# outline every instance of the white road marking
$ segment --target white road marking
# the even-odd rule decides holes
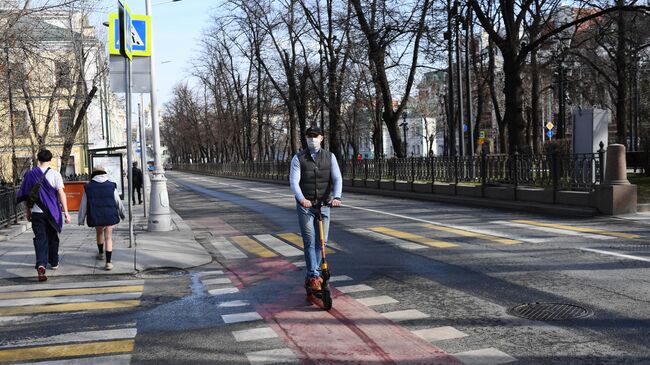
[[[227,284],[232,284],[231,280],[229,278],[225,277],[223,278],[219,278],[202,280],[202,283],[207,286],[208,285]]]
[[[305,267],[306,265],[307,264],[303,261],[297,261],[299,262],[295,262],[292,264],[298,267]]]
[[[469,336],[468,335],[449,326],[443,326],[445,327],[440,327],[411,331],[416,335],[421,338],[429,342],[460,338]]]
[[[211,245],[223,256],[227,259],[243,259],[249,257],[236,247],[224,237],[215,237],[210,240]]]
[[[360,298],[355,299],[362,304],[368,306],[368,307],[381,305],[388,304],[398,303],[399,302],[395,299],[389,296],[378,296],[374,297]]]
[[[233,331],[232,333],[235,338],[237,342],[241,342],[258,340],[265,339],[274,338],[278,337],[277,333],[268,327],[263,327],[261,328],[257,328],[245,330],[237,331]]]
[[[352,293],[359,292],[375,290],[373,288],[367,285],[363,284],[358,284],[360,285],[352,285],[348,286],[336,287],[340,292],[345,293]]]
[[[0,349],[23,347],[30,346],[43,346],[48,345],[81,342],[106,341],[120,339],[125,339],[134,338],[137,333],[137,328],[126,328],[124,329],[116,329],[68,333],[54,336],[37,339],[22,340],[14,342],[7,342],[0,346]]]
[[[503,225],[511,227],[529,229],[550,233],[561,235],[570,236],[578,236],[586,238],[596,239],[601,240],[609,240],[616,239],[616,237],[600,235],[596,234],[591,234],[555,228],[537,226],[520,223],[511,222],[507,221],[494,221],[490,223]]]
[[[403,310],[397,311],[392,312],[382,313],[382,315],[391,320],[395,322],[399,322],[411,320],[422,319],[430,317],[430,315],[424,313],[418,310],[414,309],[407,310]]]
[[[331,276],[329,282],[335,282],[348,281],[352,280],[352,278],[346,275],[341,275],[337,276]]]
[[[200,272],[197,274],[200,278],[205,276],[214,275],[223,275],[225,271],[221,270],[216,270],[214,271],[208,271]]]
[[[493,365],[504,364],[516,361],[518,360],[495,348],[487,348],[484,349],[469,351],[454,354],[452,355],[467,365]]]
[[[279,239],[273,236],[268,234],[258,235],[252,236],[256,239],[280,254],[285,257],[303,256],[303,252]]]
[[[290,349],[285,348],[281,349],[277,349],[261,351],[252,352],[246,353],[247,358],[252,365],[263,365],[287,362],[297,361],[296,357]]]
[[[208,293],[211,295],[215,296],[229,294],[235,293],[239,292],[239,289],[235,287],[231,287],[233,288],[224,288],[214,289],[208,290]]]
[[[223,315],[221,316],[224,322],[229,324],[232,323],[250,322],[251,321],[261,320],[263,318],[256,312],[246,312],[242,313],[239,313]]]
[[[239,307],[244,306],[248,306],[250,303],[248,301],[244,300],[235,300],[233,301],[229,301],[218,304],[218,307],[223,308]]]
[[[350,232],[358,234],[369,237],[376,240],[387,242],[394,246],[407,250],[415,250],[424,249],[428,247],[426,246],[392,237],[379,233],[370,231],[365,229],[358,228],[349,230]]]
[[[30,298],[22,299],[12,299],[0,300],[0,307],[13,307],[20,306],[43,305],[54,304],[73,303],[77,303],[98,301],[129,300],[140,298],[142,294],[140,291],[135,293],[98,294],[82,295],[73,296],[51,297]]]
[[[37,291],[55,289],[66,289],[89,288],[111,287],[116,286],[121,286],[144,285],[144,280],[121,280],[117,281],[101,281],[95,282],[89,281],[83,282],[61,283],[48,283],[36,285],[35,284],[8,286],[0,287],[0,293],[27,291]]]
[[[650,258],[646,258],[632,255],[618,253],[610,251],[595,249],[586,248],[582,247],[584,248],[579,248],[580,250],[608,255],[623,258],[641,261],[648,262],[650,262]]]

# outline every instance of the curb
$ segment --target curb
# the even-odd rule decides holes
[[[11,226],[5,229],[0,229],[0,242],[10,240],[20,235],[26,231],[31,228],[31,223],[27,221],[19,221],[19,223]]]
[[[449,195],[420,193],[390,190],[384,190],[344,185],[344,191],[391,197],[404,198],[414,200],[429,201],[468,206],[515,211],[521,211],[530,213],[547,214],[572,217],[593,217],[601,215],[596,208],[573,206],[557,204],[549,204],[530,202],[508,201],[476,197],[469,197]],[[232,177],[218,176],[216,177],[238,180],[256,181],[281,185],[288,185],[288,181],[280,180],[271,180],[241,177]],[[175,170],[187,173],[211,176],[216,176],[210,174],[193,171]]]

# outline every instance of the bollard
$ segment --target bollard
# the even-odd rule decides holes
[[[618,144],[613,144],[608,146],[606,155],[605,176],[604,185],[629,185],[630,183],[627,178],[626,153],[625,146]]]

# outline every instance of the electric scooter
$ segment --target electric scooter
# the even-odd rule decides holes
[[[312,205],[319,224],[319,232],[320,246],[322,255],[321,270],[321,277],[323,281],[321,285],[321,290],[317,292],[306,286],[307,296],[312,296],[322,301],[322,307],[327,311],[332,308],[332,298],[330,289],[328,283],[331,275],[327,261],[326,255],[324,234],[323,227],[323,218],[321,212],[321,207],[326,206],[332,207],[329,203],[320,201]]]

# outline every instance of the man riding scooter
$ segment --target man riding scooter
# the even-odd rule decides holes
[[[290,180],[290,185],[297,203],[297,213],[303,241],[306,266],[305,287],[314,292],[319,292],[323,281],[319,270],[322,258],[322,254],[319,243],[320,231],[316,216],[317,212],[313,208],[314,204],[331,202],[332,207],[341,207],[342,177],[335,155],[321,148],[324,137],[322,128],[311,126],[305,132],[308,147],[294,156],[291,163]],[[330,210],[329,206],[323,206],[319,209],[323,219],[323,236],[326,243],[329,227]]]

